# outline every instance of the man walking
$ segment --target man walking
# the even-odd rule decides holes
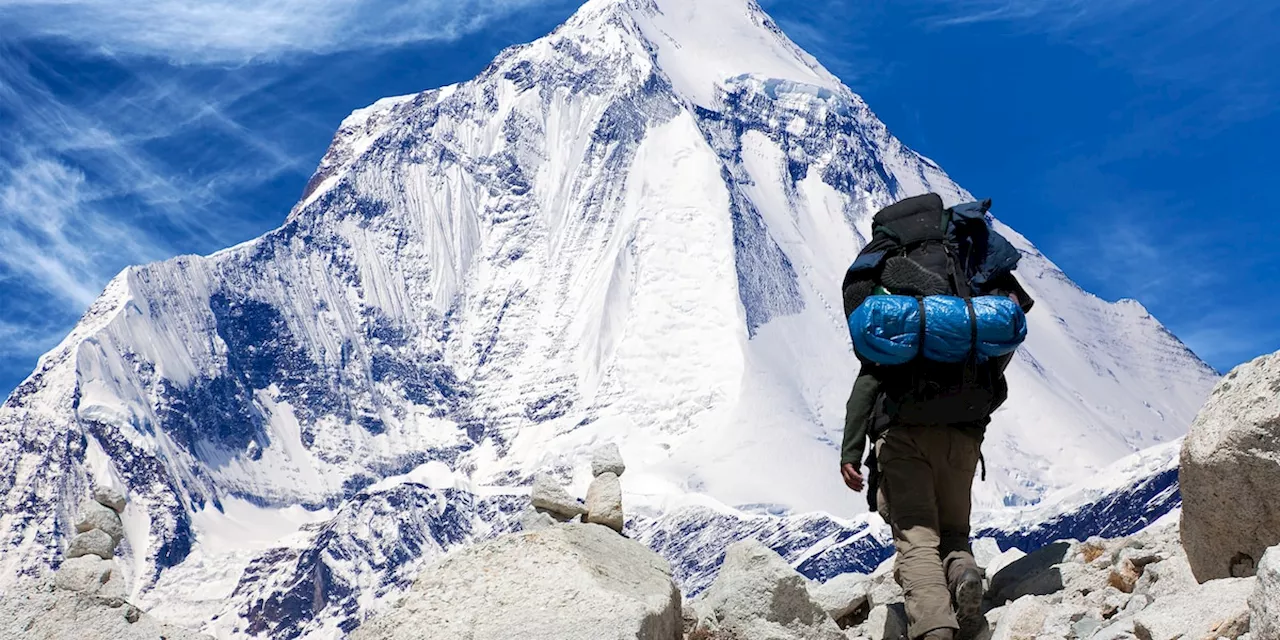
[[[1003,370],[1013,355],[982,359],[974,355],[959,363],[930,362],[922,355],[904,364],[879,364],[859,353],[862,366],[848,401],[840,467],[843,480],[852,491],[868,490],[868,504],[890,523],[896,550],[895,576],[904,591],[909,636],[913,639],[946,640],[968,636],[981,628],[982,573],[975,563],[969,543],[972,484],[981,459],[981,444],[991,414],[1008,396]],[[875,215],[875,235],[844,278],[845,317],[873,294],[907,295],[919,300],[920,343],[926,341],[926,296],[960,297],[967,301],[974,342],[978,338],[972,297],[992,295],[1010,298],[1025,313],[1033,302],[1012,274],[1020,254],[990,227],[985,215],[991,201],[945,208],[939,195],[929,194],[896,203]],[[867,460],[868,478],[859,472],[868,440],[872,445]]]

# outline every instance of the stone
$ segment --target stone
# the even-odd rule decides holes
[[[1088,617],[1089,613],[1083,605],[1077,604],[1061,604],[1063,605],[1049,606],[1038,637],[1066,638],[1071,636],[1075,624],[1079,621]]]
[[[842,629],[853,625],[852,617],[867,607],[870,578],[865,574],[847,573],[835,577],[824,583],[811,583],[808,588],[813,598]]]
[[[1089,638],[1102,628],[1102,621],[1095,617],[1087,616],[1080,619],[1073,624],[1071,628],[1072,634],[1075,638]]]
[[[123,571],[113,561],[108,564],[113,565],[109,578],[102,586],[97,595],[101,598],[105,598],[113,600],[119,600],[122,604],[129,594],[129,583],[125,580]]]
[[[92,495],[93,500],[102,505],[110,508],[119,514],[124,511],[126,504],[126,497],[118,491],[112,488],[104,486],[98,486],[94,488]]]
[[[1018,547],[1012,547],[994,558],[991,559],[987,565],[981,565],[988,577],[994,576],[1010,564],[1028,555]]]
[[[746,540],[729,545],[717,578],[699,599],[700,605],[714,613],[719,629],[730,637],[782,640],[841,640],[846,637],[824,609],[810,594],[807,580],[788,564],[776,553],[755,540]]]
[[[1126,593],[1133,593],[1137,582],[1141,576],[1140,570],[1130,559],[1124,558],[1112,568],[1108,578],[1108,584],[1120,591]]]
[[[417,640],[423,638],[466,638],[470,640],[598,640],[602,639],[677,640],[682,636],[682,601],[666,560],[644,546],[594,524],[566,524],[536,531],[510,534],[456,551],[422,571],[410,591],[394,606],[368,620],[349,636],[354,640]]]
[[[212,638],[180,627],[164,624],[124,603],[73,591],[27,586],[8,588],[0,601],[0,638],[11,639],[51,640],[56,639],[99,640],[212,640]]]
[[[1040,636],[1050,611],[1048,606],[1035,596],[1027,595],[1019,598],[1009,605],[1001,615],[992,640],[1034,640]]]
[[[586,522],[607,526],[619,533],[623,532],[624,520],[622,497],[622,489],[619,477],[611,472],[607,472],[593,479],[588,491],[586,506],[587,511]]]
[[[545,474],[539,474],[535,476],[531,492],[531,503],[534,507],[568,519],[587,514],[585,506],[578,500],[569,495],[562,486],[560,486],[552,476]]]
[[[119,513],[107,506],[101,504],[96,501],[88,501],[84,505],[75,525],[76,531],[81,533],[95,529],[101,530],[111,536],[112,540],[117,544],[123,539],[124,535],[123,525]]]
[[[1007,565],[997,573],[991,576],[988,595],[993,605],[998,606],[1024,595],[1042,595],[1056,592],[1064,588],[1063,577],[1057,566],[1065,560],[1072,552],[1074,543],[1065,541],[1050,544]]]
[[[554,526],[558,523],[557,519],[545,512],[530,507],[525,509],[522,513],[519,521],[521,526],[521,531],[533,531]]]
[[[1272,546],[1262,557],[1258,565],[1257,583],[1249,599],[1251,618],[1250,633],[1257,638],[1280,638],[1280,546]]]
[[[1087,640],[1135,640],[1137,637],[1132,619],[1124,619],[1111,622]]]
[[[890,605],[880,605],[872,609],[864,626],[866,635],[875,640],[907,640],[907,624],[905,610],[901,603]]]
[[[1237,367],[1220,381],[1192,424],[1181,449],[1179,480],[1182,495],[1181,538],[1193,573],[1198,581],[1253,575],[1258,560],[1269,546],[1280,544],[1280,509],[1260,509],[1257,505],[1270,503],[1280,492],[1280,374],[1280,352]]]
[[[76,558],[91,554],[95,555],[105,560],[109,560],[113,557],[117,542],[107,533],[97,529],[93,529],[78,534],[72,538],[66,553],[66,558]]]
[[[1165,560],[1151,564],[1145,567],[1141,576],[1135,586],[1134,592],[1149,595],[1154,599],[1194,590],[1198,584],[1184,555],[1176,555]]]
[[[868,582],[868,591],[867,600],[869,608],[903,602],[904,597],[902,589],[894,577],[892,566],[893,558],[888,561],[891,570],[885,571],[878,570],[872,574]]]
[[[979,567],[985,568],[989,566],[990,562],[1002,554],[998,541],[993,538],[980,538],[972,541],[971,546],[971,550],[975,561]]]
[[[1125,617],[1135,615],[1150,605],[1153,600],[1151,597],[1145,594],[1137,594],[1131,596],[1129,600],[1120,611],[1120,615]]]
[[[113,563],[94,555],[86,555],[65,560],[56,572],[54,579],[54,585],[60,589],[82,593],[89,595],[97,594],[108,581],[113,571]]]
[[[1248,630],[1249,607],[1247,601],[1257,582],[1254,578],[1227,578],[1207,582],[1187,592],[1157,599],[1133,618],[1135,634],[1145,640],[1170,640],[1226,637],[1230,640],[1234,640]]]
[[[620,477],[625,471],[626,467],[617,444],[611,443],[597,448],[592,455],[592,468],[593,476],[599,476],[606,473],[611,473]]]

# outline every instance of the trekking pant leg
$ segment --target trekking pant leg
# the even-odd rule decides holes
[[[942,428],[937,433],[942,437],[935,450],[935,491],[938,499],[940,542],[940,550],[949,585],[953,584],[967,568],[977,568],[969,540],[973,482],[980,452],[981,443],[979,439],[956,429]]]
[[[958,629],[939,550],[940,541],[938,511],[933,470],[927,457],[917,441],[921,427],[895,427],[886,433],[879,452],[883,486],[889,506],[890,520],[897,552],[895,574],[904,591],[909,636],[915,639],[936,628]]]

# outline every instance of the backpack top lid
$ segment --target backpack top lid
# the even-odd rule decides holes
[[[984,290],[986,283],[1000,274],[1014,271],[1021,257],[1020,252],[990,226],[986,216],[993,202],[989,199],[960,204],[947,210],[939,194],[929,193],[905,199],[882,209],[873,217],[873,236],[846,273],[844,287],[869,271],[877,270],[890,253],[906,246],[932,240],[946,240],[965,243],[963,252],[971,259],[965,266],[971,287],[978,292]]]

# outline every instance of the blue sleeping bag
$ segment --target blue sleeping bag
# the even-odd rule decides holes
[[[972,299],[977,338],[975,346],[970,312],[964,299],[952,296],[931,296],[924,298],[925,323],[922,346],[920,301],[912,296],[874,295],[867,298],[850,316],[848,322],[856,353],[877,364],[894,365],[905,364],[920,355],[931,361],[950,363],[962,362],[975,352],[979,361],[1012,353],[1025,339],[1027,330],[1025,315],[1019,306],[1005,296],[981,296]]]

